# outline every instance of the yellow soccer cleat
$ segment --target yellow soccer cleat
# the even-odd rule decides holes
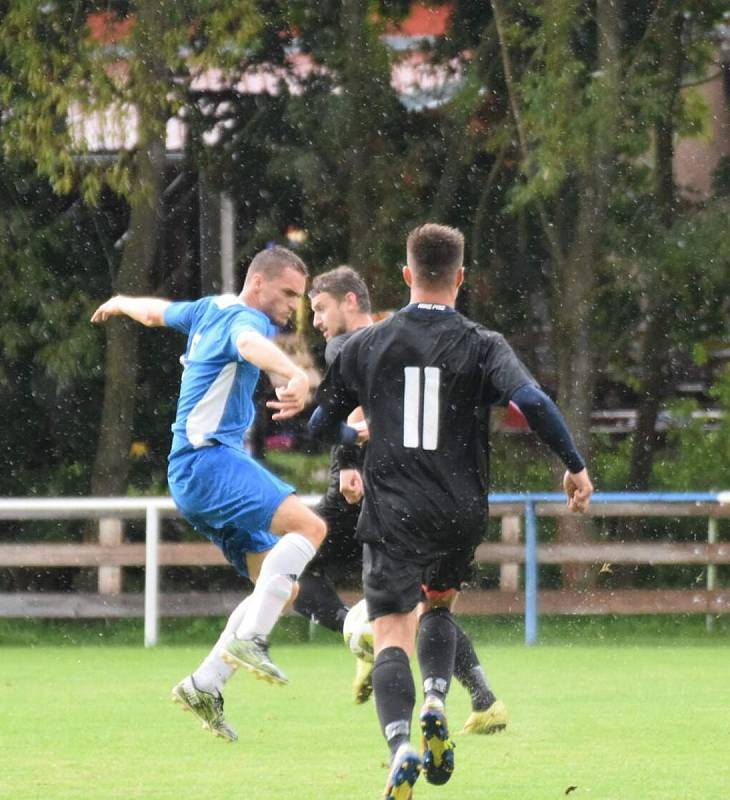
[[[352,686],[353,697],[355,704],[363,704],[367,702],[373,692],[372,673],[374,665],[374,661],[361,658],[357,658],[356,665],[356,671]]]
[[[394,755],[382,800],[411,800],[413,786],[418,778],[422,768],[421,760],[417,753],[412,749],[409,743],[403,743]]]
[[[423,767],[427,782],[441,786],[449,780],[454,770],[454,743],[449,736],[448,726],[443,703],[432,698],[423,705],[420,715],[420,725],[422,733],[422,753]]]
[[[466,734],[477,734],[488,735],[496,733],[505,729],[508,722],[508,715],[506,707],[501,700],[496,700],[488,709],[481,711],[472,711],[465,723],[463,728],[459,733]]]

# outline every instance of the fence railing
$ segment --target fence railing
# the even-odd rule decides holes
[[[525,643],[537,642],[539,604],[548,613],[706,613],[709,625],[715,614],[730,612],[730,592],[716,589],[716,565],[730,564],[730,543],[718,542],[718,518],[730,517],[730,492],[693,494],[604,493],[595,495],[588,515],[596,517],[706,517],[707,521],[707,542],[603,542],[538,544],[537,518],[568,515],[562,494],[491,494],[489,515],[501,518],[501,542],[485,542],[477,549],[476,561],[500,564],[500,591],[463,593],[459,609],[472,613],[525,613]],[[0,520],[91,519],[99,520],[99,543],[70,544],[48,543],[0,544],[0,567],[98,567],[98,594],[0,594],[0,616],[23,617],[107,617],[144,616],[144,645],[157,644],[160,615],[227,614],[239,602],[240,595],[196,593],[159,593],[159,566],[186,565],[211,566],[226,563],[221,553],[211,544],[160,542],[162,518],[180,516],[171,499],[166,497],[116,498],[0,498]],[[705,590],[633,590],[574,592],[563,590],[538,592],[538,563],[567,564],[698,564],[706,567]],[[145,567],[144,594],[121,594],[121,569],[128,566]],[[121,519],[145,519],[145,544],[124,544]],[[519,591],[520,564],[524,564],[524,593]],[[310,505],[318,501],[316,496],[303,497]],[[524,520],[524,544],[519,542]]]

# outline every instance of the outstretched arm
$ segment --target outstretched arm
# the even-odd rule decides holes
[[[584,461],[577,449],[563,417],[556,405],[541,389],[531,383],[518,388],[512,395],[510,401],[523,413],[530,427],[563,461],[567,468],[563,481],[563,485],[568,499],[568,506],[571,511],[582,512],[588,508],[593,491],[593,487],[587,472]]]
[[[91,317],[91,323],[102,323],[115,316],[126,316],[148,327],[165,326],[164,317],[165,309],[170,305],[170,301],[151,297],[133,297],[121,295],[116,295],[98,307]]]
[[[267,402],[267,407],[276,410],[272,417],[274,420],[290,418],[300,412],[306,404],[309,393],[309,380],[307,374],[292,361],[278,346],[261,334],[251,329],[246,329],[239,334],[236,340],[237,350],[245,360],[264,371],[277,373],[288,380],[287,385],[276,389],[277,400]]]

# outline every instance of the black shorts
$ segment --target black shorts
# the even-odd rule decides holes
[[[366,542],[363,546],[363,586],[370,620],[396,613],[406,613],[412,611],[422,599],[424,590],[442,592],[460,589],[470,576],[477,542],[454,548],[452,552],[424,564],[406,556],[395,556],[388,553],[382,544]]]
[[[355,533],[361,507],[360,504],[348,505],[342,496],[334,500],[326,494],[314,510],[328,525],[328,535],[307,567],[327,572],[328,568],[336,567],[349,573],[360,571],[362,563],[362,544],[356,540]]]

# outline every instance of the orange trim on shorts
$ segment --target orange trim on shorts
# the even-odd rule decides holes
[[[422,585],[422,590],[428,599],[437,601],[447,599],[459,590],[452,588],[441,591],[428,588],[426,585]]]

